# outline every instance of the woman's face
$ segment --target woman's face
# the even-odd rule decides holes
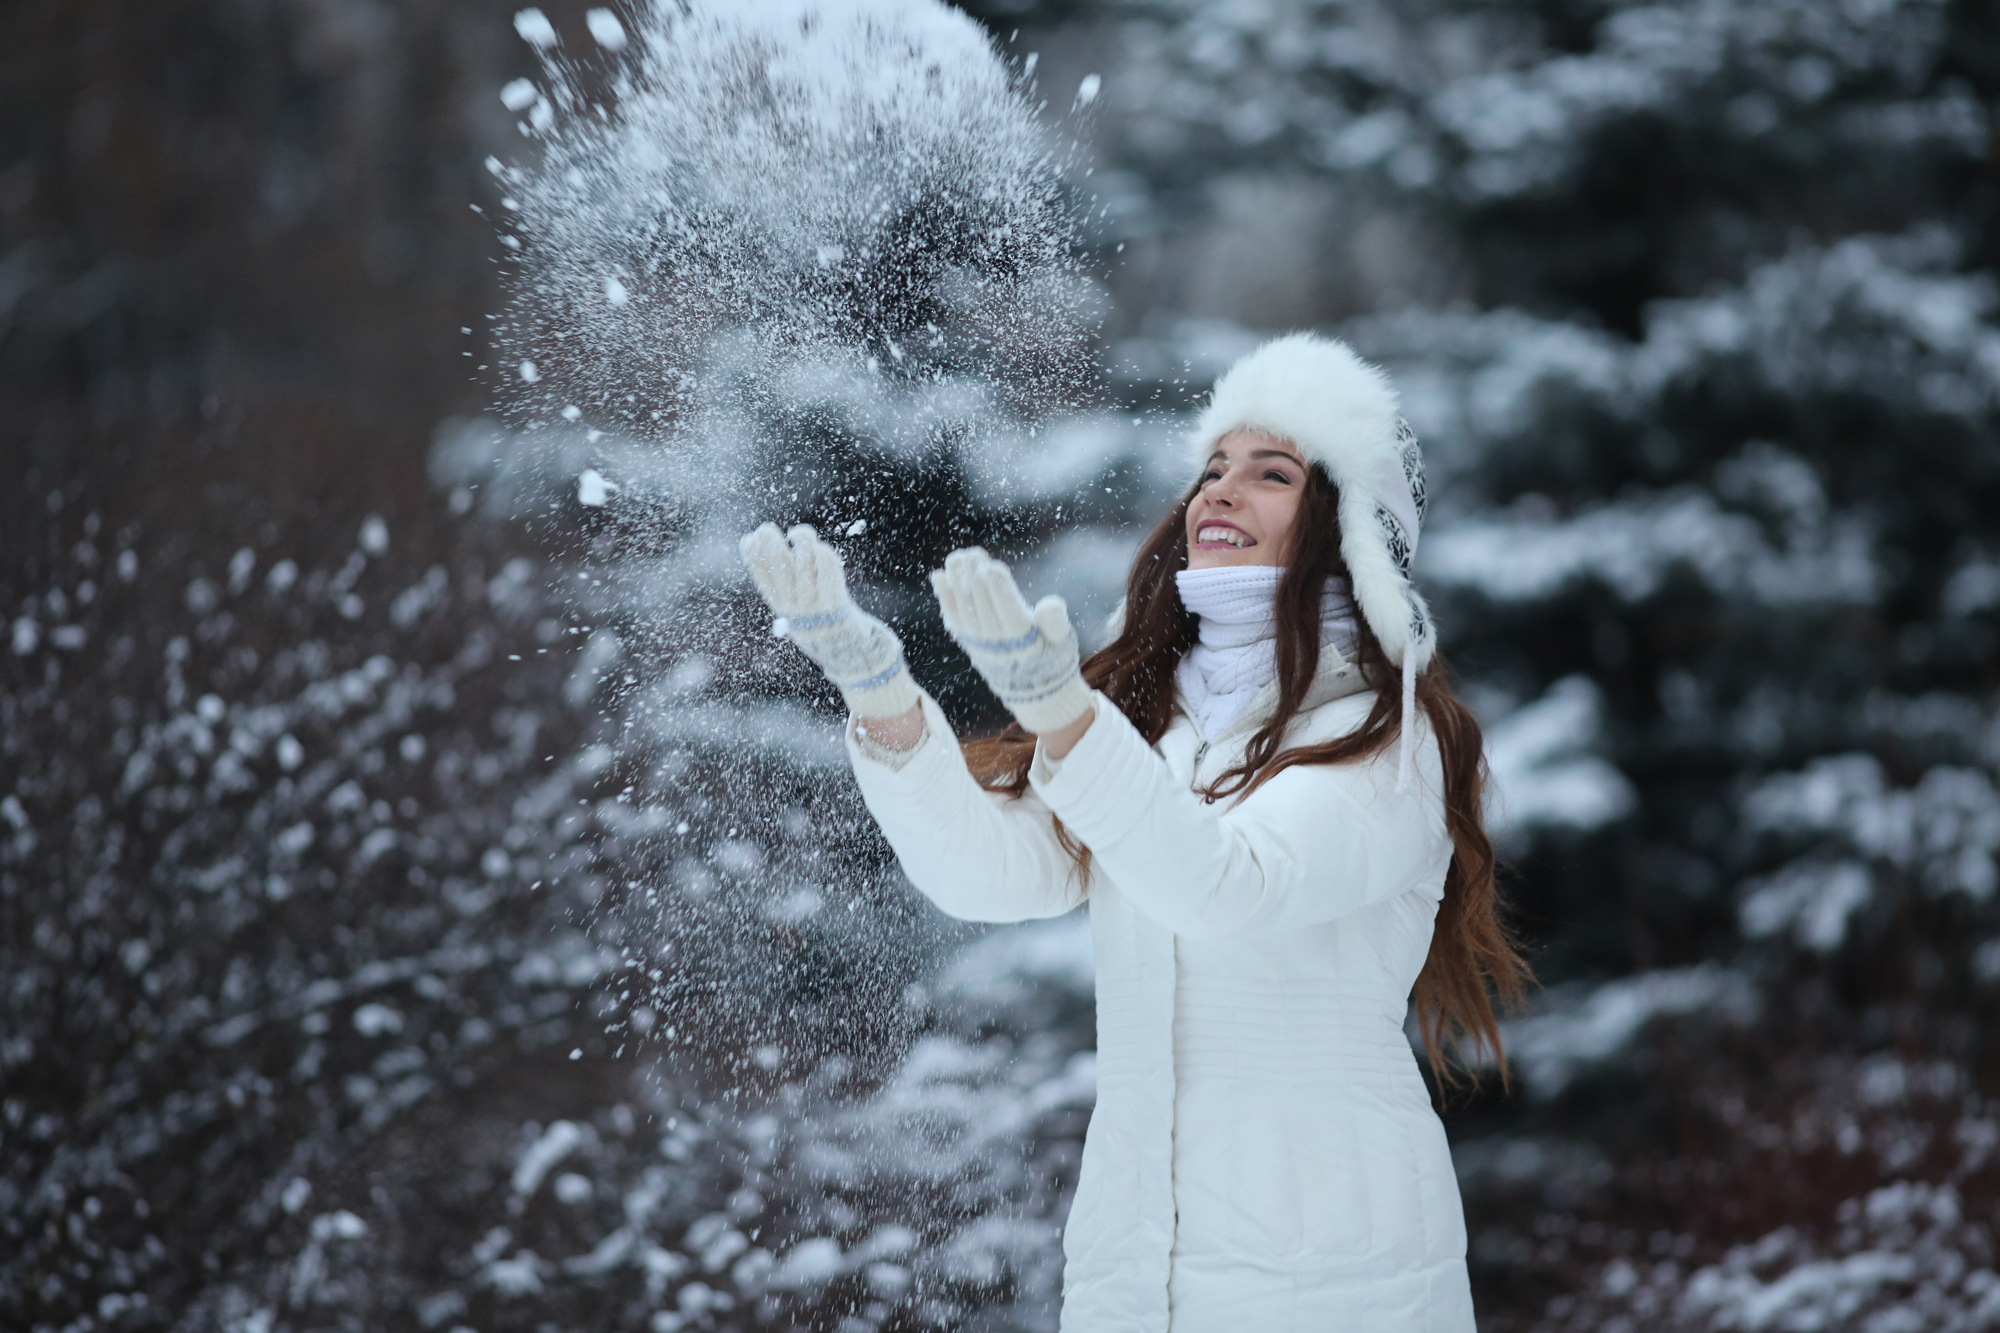
[[[1237,430],[1219,440],[1204,472],[1200,489],[1187,507],[1188,569],[1284,564],[1307,476],[1307,467],[1291,444],[1255,431]]]

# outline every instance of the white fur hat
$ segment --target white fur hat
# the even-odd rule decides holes
[[[1291,442],[1308,462],[1320,465],[1338,489],[1342,555],[1352,578],[1354,601],[1391,662],[1405,669],[1406,678],[1427,666],[1437,646],[1427,605],[1409,578],[1426,501],[1422,456],[1414,433],[1398,411],[1398,397],[1385,372],[1358,357],[1344,342],[1308,333],[1295,333],[1271,340],[1236,362],[1218,380],[1196,426],[1193,442],[1197,468],[1206,465],[1219,439],[1237,429],[1252,429]]]

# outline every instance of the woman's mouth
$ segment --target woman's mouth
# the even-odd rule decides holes
[[[1247,548],[1257,545],[1255,540],[1239,529],[1217,524],[1202,524],[1197,531],[1197,545],[1211,545],[1220,544],[1235,548]]]

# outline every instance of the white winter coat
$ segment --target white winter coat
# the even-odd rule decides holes
[[[1291,767],[1239,802],[1205,803],[1189,789],[1226,771],[1274,705],[1273,685],[1222,734],[1207,741],[1184,709],[1155,749],[1100,694],[1094,724],[1058,766],[1037,755],[1029,794],[1017,800],[986,792],[973,780],[936,704],[926,697],[927,736],[899,768],[871,760],[849,735],[862,794],[915,885],[950,915],[995,923],[1063,914],[1081,900],[1071,861],[1055,840],[1051,811],[1094,853],[1088,896],[1097,974],[1098,1094],[1065,1238],[1064,1333],[1472,1333],[1463,1217],[1449,1150],[1402,1028],[1413,983],[1425,959],[1450,857],[1436,744],[1423,729],[1410,793],[1395,795],[1395,748],[1362,765]],[[1355,668],[1329,652],[1287,739],[1291,745],[1325,742],[1358,728],[1374,701]]]

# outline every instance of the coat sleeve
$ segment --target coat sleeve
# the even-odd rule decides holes
[[[1049,808],[1031,792],[1018,799],[984,790],[972,776],[945,717],[927,693],[923,697],[925,737],[898,767],[871,758],[857,740],[851,721],[847,733],[847,748],[865,803],[885,835],[911,882],[945,913],[963,920],[1007,922],[1062,915],[1080,905],[1085,897],[1074,863],[1058,842]]]
[[[1352,764],[1289,767],[1241,801],[1208,804],[1183,784],[1115,706],[1098,696],[1096,721],[1057,767],[1038,758],[1030,779],[1047,804],[1141,913],[1180,935],[1217,938],[1282,931],[1328,922],[1415,890],[1438,900],[1452,850],[1444,825],[1441,764],[1428,729],[1419,729],[1415,779],[1406,795],[1395,794],[1395,753]]]

